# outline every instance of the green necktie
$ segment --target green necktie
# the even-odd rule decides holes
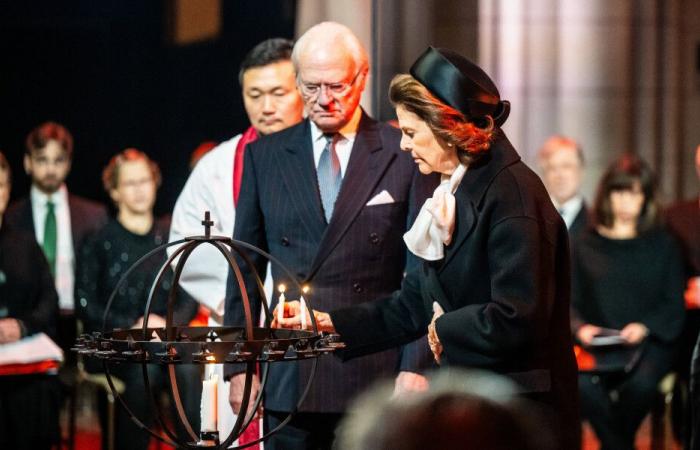
[[[55,204],[51,201],[47,201],[46,206],[47,210],[44,225],[43,250],[50,267],[51,272],[55,277],[55,270],[57,247],[57,227],[55,211]]]

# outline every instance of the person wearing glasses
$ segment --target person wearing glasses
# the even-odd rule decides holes
[[[288,129],[263,137],[248,146],[244,159],[244,170],[234,229],[234,238],[264,249],[294,271],[297,278],[310,286],[309,300],[316,306],[332,309],[384,297],[399,288],[406,265],[406,249],[402,239],[411,215],[411,204],[420,205],[436,184],[425,187],[416,183],[429,184],[431,179],[420,178],[410,156],[399,149],[400,133],[395,127],[372,120],[359,106],[369,71],[367,53],[351,30],[337,23],[325,22],[311,27],[295,44],[292,54],[298,88],[303,100],[307,119]],[[265,442],[266,449],[331,449],[335,428],[350,399],[377,379],[397,375],[398,390],[424,387],[425,379],[416,372],[430,359],[427,343],[402,348],[395,348],[345,364],[334,358],[321,358],[309,393],[291,423]],[[265,431],[277,426],[295,408],[308,379],[311,365],[307,362],[272,364],[265,394]],[[226,325],[244,325],[241,294],[234,277],[230,277],[224,321]],[[239,413],[245,375],[239,372],[231,376],[230,402],[235,412]],[[299,298],[300,293],[281,270],[273,264],[272,275],[276,286],[286,284],[286,298]],[[259,273],[264,279],[267,261],[250,254]],[[253,311],[260,311],[260,298],[254,290],[249,290]],[[241,264],[248,287],[255,285],[246,264]]]
[[[569,324],[570,295],[569,240],[564,221],[554,207],[540,178],[523,162],[501,128],[510,114],[509,102],[502,100],[496,85],[480,67],[450,49],[428,47],[406,74],[395,75],[388,92],[402,130],[401,149],[413,158],[421,174],[439,174],[442,181],[429,200],[425,202],[412,227],[403,237],[410,251],[421,259],[422,264],[407,272],[400,289],[378,301],[347,307],[314,311],[319,330],[338,333],[346,347],[335,354],[347,364],[426,334],[439,369],[448,373],[460,368],[483,370],[507,376],[517,384],[519,393],[533,402],[549,422],[544,428],[555,433],[556,449],[573,450],[580,448],[580,428],[576,389],[577,373]],[[287,302],[283,317],[275,316],[272,326],[297,329],[305,325],[298,301]],[[476,447],[464,445],[459,448],[486,448],[486,444]]]

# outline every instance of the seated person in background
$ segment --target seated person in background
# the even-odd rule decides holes
[[[635,155],[625,154],[615,161],[604,175],[599,186],[594,208],[596,228],[587,231],[572,242],[572,329],[577,340],[585,346],[590,345],[594,337],[602,332],[601,327],[620,330],[620,337],[629,345],[644,345],[642,356],[634,369],[628,373],[605,375],[581,374],[579,380],[583,418],[589,420],[602,444],[602,449],[633,449],[636,430],[650,409],[660,379],[673,368],[674,344],[682,329],[684,317],[682,256],[674,238],[659,225],[654,175],[648,165]]]
[[[10,168],[4,155],[0,151],[0,346],[17,341],[23,337],[42,332],[55,339],[58,313],[58,298],[48,264],[33,235],[28,232],[12,229],[3,222],[3,216],[8,202],[11,182]],[[0,377],[0,449],[48,450],[59,441],[59,419],[60,390],[56,376],[43,374],[7,375]]]
[[[517,395],[517,387],[507,378],[486,372],[454,369],[429,378],[430,389],[425,392],[414,392],[401,396],[393,396],[393,386],[386,383],[380,384],[362,395],[351,406],[347,415],[338,428],[338,437],[334,447],[338,450],[441,450],[456,449],[501,450],[550,450],[555,448],[553,436],[534,404]]]
[[[76,295],[79,316],[83,321],[87,332],[102,331],[103,314],[110,296],[124,273],[142,256],[168,240],[168,221],[154,220],[153,209],[160,180],[160,169],[147,155],[135,149],[127,149],[113,157],[103,173],[104,186],[117,207],[117,218],[111,220],[84,244],[79,255],[76,282]],[[105,326],[107,331],[116,328],[137,328],[142,326],[144,309],[151,286],[159,269],[165,262],[165,252],[155,255],[130,274],[127,282],[123,284],[113,302]],[[152,423],[155,415],[144,392],[141,366],[124,364],[111,366],[109,370],[126,384],[126,390],[123,396],[127,404],[141,421],[148,425]],[[194,365],[178,366],[178,382],[184,405],[194,429],[199,429],[198,424],[191,421],[199,418],[200,370]],[[117,410],[115,448],[134,450],[148,448],[149,435],[132,422],[122,407]],[[171,272],[154,296],[148,327],[164,327],[168,291],[173,282]],[[174,322],[178,325],[185,325],[196,315],[197,303],[181,291],[176,305]],[[169,387],[162,366],[149,366],[151,389],[161,389]],[[94,361],[87,361],[89,370],[101,370],[94,365]]]

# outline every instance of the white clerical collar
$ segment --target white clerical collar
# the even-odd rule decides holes
[[[55,193],[49,195],[45,193],[33,184],[31,185],[30,194],[31,201],[33,205],[40,205],[43,207],[47,204],[49,200],[53,202],[56,207],[59,207],[67,203],[68,191],[64,182]]]

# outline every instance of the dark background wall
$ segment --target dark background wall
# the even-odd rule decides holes
[[[159,214],[170,212],[187,175],[189,154],[203,140],[226,140],[249,126],[243,108],[237,76],[240,60],[253,45],[270,36],[294,37],[295,0],[239,1],[221,2],[222,30],[217,38],[206,42],[183,46],[174,44],[166,37],[173,3],[166,1],[137,2],[80,0],[71,2],[39,1],[14,2],[4,5],[0,17],[0,109],[2,116],[0,131],[0,147],[12,164],[14,174],[13,199],[27,194],[28,182],[21,165],[25,136],[33,127],[46,120],[53,120],[63,124],[72,132],[75,142],[74,165],[68,180],[69,189],[77,194],[108,202],[100,183],[100,172],[112,155],[126,147],[136,147],[146,152],[160,164],[164,177],[156,209]]]

